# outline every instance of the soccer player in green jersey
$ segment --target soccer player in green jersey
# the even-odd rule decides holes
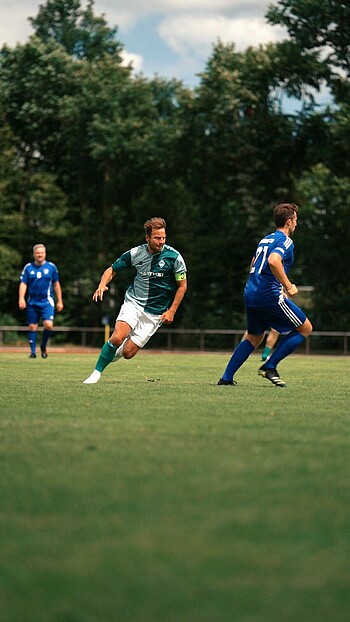
[[[102,372],[109,364],[122,358],[129,359],[133,358],[146,343],[162,324],[171,324],[187,290],[186,265],[180,253],[166,243],[166,221],[158,216],[146,221],[144,225],[146,243],[135,247],[125,252],[109,267],[103,273],[99,284],[92,297],[95,302],[103,300],[104,293],[108,290],[108,285],[117,273],[127,268],[132,267],[136,269],[136,275],[133,282],[127,289],[112,335],[102,348],[94,370],[88,378],[84,380],[84,384],[95,384],[100,380]]]

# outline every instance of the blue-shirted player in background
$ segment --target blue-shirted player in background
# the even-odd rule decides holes
[[[290,281],[287,274],[294,260],[294,244],[291,237],[297,225],[298,207],[292,203],[278,204],[274,209],[274,219],[277,230],[261,239],[250,267],[250,273],[244,292],[244,301],[247,319],[247,331],[242,340],[234,351],[223,375],[218,382],[219,385],[235,385],[234,375],[251,354],[262,342],[266,330],[271,327],[284,336],[273,353],[259,369],[259,374],[270,381],[277,387],[286,387],[285,383],[279,376],[277,369],[279,362],[293,352],[312,332],[312,325],[302,310],[288,298],[295,296],[298,292],[298,288]]]
[[[99,381],[102,373],[108,364],[122,358],[132,359],[163,323],[172,324],[176,312],[187,290],[186,265],[180,253],[166,243],[166,224],[164,219],[155,217],[148,220],[144,225],[146,243],[135,247],[124,253],[103,273],[100,283],[93,296],[93,301],[103,300],[103,295],[108,289],[108,284],[119,271],[132,267],[137,271],[133,282],[126,291],[124,302],[117,317],[113,333],[108,341],[103,346],[94,370],[83,384],[94,384]]]
[[[36,353],[37,331],[39,321],[42,317],[44,327],[42,340],[40,348],[42,358],[47,358],[47,343],[52,334],[55,309],[54,294],[56,298],[56,308],[59,313],[63,308],[62,292],[57,267],[52,262],[46,261],[46,247],[42,244],[36,244],[33,248],[33,253],[34,261],[26,264],[20,276],[19,295],[19,308],[22,310],[26,309],[29,328],[28,336],[31,351],[30,358],[36,358]]]

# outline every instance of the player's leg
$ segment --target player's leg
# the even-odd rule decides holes
[[[261,360],[265,362],[270,355],[277,341],[279,334],[275,329],[271,328],[267,336],[264,348],[262,353]]]
[[[96,363],[95,368],[91,375],[83,382],[86,384],[94,384],[99,381],[103,372],[108,365],[112,362],[119,359],[123,356],[123,348],[128,340],[129,335],[132,329],[129,323],[117,319],[114,330],[111,336],[103,346]]]
[[[240,368],[250,355],[261,343],[264,337],[264,334],[267,327],[264,321],[263,322],[254,308],[246,308],[248,329],[240,342],[235,349],[227,365],[223,375],[218,382],[219,385],[230,385],[235,384],[234,375],[239,368]]]
[[[286,298],[278,305],[280,307],[274,311],[274,317],[271,317],[271,324],[274,324],[275,329],[282,333],[289,331],[280,341],[275,350],[270,357],[259,370],[259,374],[268,379],[277,386],[285,386],[285,383],[280,379],[277,371],[277,367],[280,362],[294,351],[311,333],[313,329],[312,324],[301,309],[293,302]]]
[[[38,324],[32,323],[30,323],[28,327],[28,338],[30,349],[30,354],[29,358],[36,358],[36,350],[37,336],[37,332]]]
[[[279,362],[295,351],[298,346],[305,341],[305,340],[311,333],[313,329],[312,325],[308,318],[306,318],[302,325],[293,329],[290,333],[285,336],[269,359],[266,364],[266,368],[277,368]]]
[[[94,384],[99,381],[104,370],[110,363],[118,360],[123,357],[124,349],[127,345],[131,332],[137,325],[139,321],[139,316],[140,310],[133,305],[129,303],[124,302],[117,317],[114,330],[111,336],[103,346],[93,372],[84,382],[86,384]]]
[[[53,332],[54,310],[54,301],[51,299],[42,304],[41,305],[41,315],[43,322],[43,327],[44,327],[41,344],[40,346],[42,358],[47,359],[47,346],[48,342],[51,337]]]
[[[239,368],[240,368],[250,355],[260,344],[264,338],[264,334],[257,335],[246,333],[246,337],[237,345],[227,365],[223,375],[218,382],[219,385],[230,385],[235,384],[234,375]]]
[[[47,350],[46,350],[48,342],[52,335],[53,331],[53,324],[52,320],[43,320],[43,327],[44,327],[41,344],[40,346],[42,358],[46,359],[48,355],[47,354]]]
[[[99,381],[102,373],[108,364],[119,358],[132,359],[136,354],[142,348],[161,325],[160,316],[149,314],[135,307],[129,303],[124,303],[118,316],[114,332],[108,341],[103,347],[99,358],[96,364],[94,372],[83,382],[86,384],[94,384]]]
[[[38,327],[39,319],[39,314],[37,309],[35,305],[28,303],[27,306],[27,311],[28,333],[28,338],[30,349],[30,353],[29,358],[36,358],[37,331]]]

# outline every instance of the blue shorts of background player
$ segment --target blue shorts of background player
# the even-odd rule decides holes
[[[41,302],[28,302],[26,312],[27,310],[27,320],[28,324],[38,324],[41,318],[44,321],[49,320],[53,321],[54,317],[54,304],[51,304],[48,300]]]
[[[272,327],[282,335],[288,334],[297,327],[302,326],[307,318],[304,312],[292,301],[285,297],[282,305],[277,305],[273,307],[246,307],[247,327],[248,333],[255,335],[262,335],[268,328]]]

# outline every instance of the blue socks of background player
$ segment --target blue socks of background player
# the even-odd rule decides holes
[[[95,369],[102,373],[109,363],[111,363],[116,353],[117,348],[108,341],[102,347],[100,355],[96,364]]]
[[[35,354],[36,352],[37,338],[37,331],[28,331],[28,337],[31,353],[31,354]],[[53,332],[53,330],[49,329],[44,329],[43,332],[42,340],[41,345],[41,350],[45,351],[48,341],[50,338]]]
[[[42,338],[41,347],[42,350],[45,350],[48,342],[53,332],[53,330],[49,329],[44,329]]]
[[[302,335],[296,329],[291,332],[282,339],[273,353],[269,359],[263,364],[263,369],[276,369],[279,362],[293,352],[306,338]]]
[[[228,381],[232,381],[235,373],[243,364],[254,350],[255,348],[248,339],[241,341],[235,349],[228,364],[222,377],[222,379]]]
[[[263,369],[276,369],[279,362],[293,352],[306,338],[296,330],[294,330],[281,340],[276,349],[267,361],[262,365]],[[222,379],[228,382],[232,381],[235,373],[243,364],[254,350],[254,347],[249,340],[245,339],[238,344],[234,351],[222,377]]]
[[[31,354],[35,354],[36,352],[37,333],[36,331],[28,331],[28,337],[31,353]]]

